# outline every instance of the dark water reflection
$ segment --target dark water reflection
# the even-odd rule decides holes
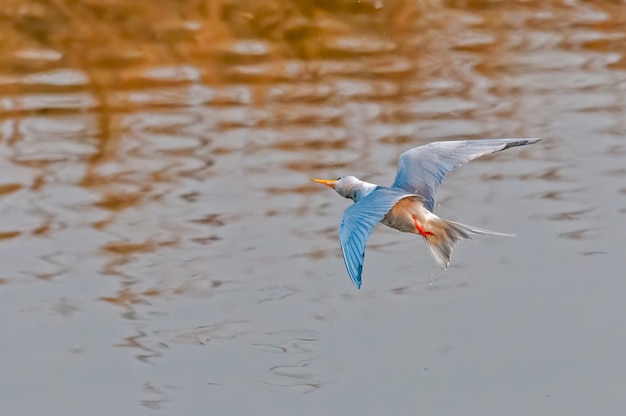
[[[462,1],[167,1],[135,4],[101,0],[84,2],[7,1],[0,29],[0,256],[0,325],[3,343],[0,401],[1,414],[220,414],[551,414],[616,414],[626,407],[626,332],[622,331],[625,291],[623,248],[626,205],[626,3],[619,1],[536,2]],[[381,228],[374,233],[368,248],[363,291],[353,290],[341,264],[335,227],[347,202],[307,181],[309,176],[334,177],[350,172],[370,181],[390,182],[398,154],[409,147],[437,139],[497,137],[544,136],[542,144],[486,158],[450,175],[439,197],[441,215],[479,226],[518,233],[516,240],[486,239],[457,248],[452,268],[444,273],[437,269],[419,240]]]

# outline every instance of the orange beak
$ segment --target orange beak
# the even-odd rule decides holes
[[[335,182],[336,184],[337,180],[327,180],[311,178],[310,179],[315,182],[320,183],[334,189],[335,187]]]

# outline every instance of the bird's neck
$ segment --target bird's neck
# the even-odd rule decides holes
[[[354,202],[358,202],[360,199],[365,197],[375,190],[378,186],[378,185],[370,183],[364,181],[360,181],[359,186],[355,188],[354,195],[354,199],[353,197]]]

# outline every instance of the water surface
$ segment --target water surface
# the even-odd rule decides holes
[[[291,2],[165,1],[149,5],[102,0],[85,2],[9,1],[0,28],[0,243],[1,414],[14,415],[266,414],[271,415],[429,414],[438,415],[620,414],[626,406],[624,235],[626,207],[626,4],[619,1],[389,1]],[[378,226],[369,242],[361,291],[354,289],[344,269],[335,230],[348,201],[307,179],[351,174],[386,185],[392,180],[398,155],[408,148],[436,140],[486,137],[545,137],[542,143],[478,160],[450,174],[440,192],[437,214],[480,227],[519,234],[516,239],[485,238],[458,246],[449,271],[439,271],[419,238]]]

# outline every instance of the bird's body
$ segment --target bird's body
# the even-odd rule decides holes
[[[406,196],[394,205],[380,222],[387,226],[403,232],[429,235],[430,231],[431,220],[439,218],[425,208],[421,199],[417,196]],[[421,233],[414,223],[420,224]]]
[[[419,234],[426,240],[428,249],[436,263],[443,269],[448,268],[453,247],[460,239],[471,239],[471,235],[490,235],[511,236],[458,223],[440,218],[433,213],[435,201],[436,192],[446,173],[458,166],[475,158],[512,147],[535,143],[541,139],[496,139],[492,140],[479,140],[436,142],[408,150],[400,156],[395,180],[390,188],[362,181],[353,176],[342,177],[335,180],[313,180],[331,187],[342,196],[353,200],[354,204],[345,210],[339,228],[339,236],[345,264],[353,283],[359,288],[361,284],[361,275],[366,243],[376,223],[380,222],[385,225],[403,232]]]

